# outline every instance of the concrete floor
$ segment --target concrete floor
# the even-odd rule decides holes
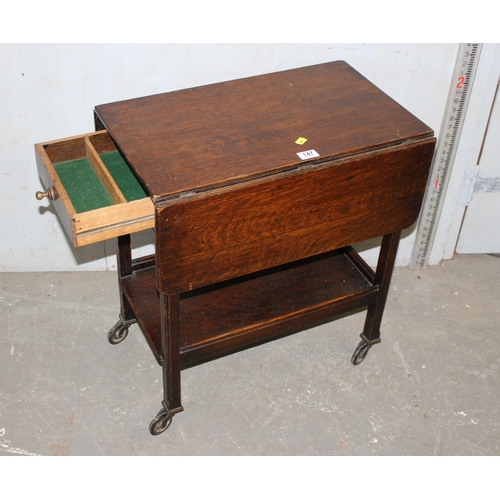
[[[184,413],[176,415],[170,428],[161,436],[151,437],[147,427],[162,405],[161,372],[136,324],[123,343],[112,347],[106,339],[107,332],[117,319],[119,305],[115,272],[39,273],[8,273],[0,276],[0,455],[61,455],[86,456],[233,455],[420,456],[499,455],[500,445],[500,344],[498,340],[500,312],[500,258],[487,255],[461,256],[424,270],[396,268],[384,318],[381,344],[374,346],[363,363],[357,366],[350,365],[350,357],[359,339],[365,313],[357,313],[328,324],[209,363],[182,371]]]

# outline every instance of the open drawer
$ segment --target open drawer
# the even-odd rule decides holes
[[[151,200],[119,152],[106,130],[35,145],[38,173],[47,192],[37,192],[37,199],[48,197],[53,203],[67,233],[75,247],[85,245],[154,227],[154,206]]]

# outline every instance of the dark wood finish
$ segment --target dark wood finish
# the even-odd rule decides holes
[[[179,316],[179,347],[182,365],[187,366],[233,352],[240,349],[328,321],[341,314],[373,303],[377,300],[379,289],[373,272],[352,248],[348,247],[339,250],[210,286],[180,295]],[[133,275],[121,278],[121,286],[159,363],[163,362],[161,341],[160,314],[160,296],[155,287],[155,272],[154,261],[150,261],[150,266],[137,271]]]
[[[132,275],[132,263],[131,240],[130,235],[124,235],[117,238],[118,243],[117,268],[119,278],[123,278]],[[132,308],[123,290],[120,290],[120,312],[122,320],[126,322],[134,320],[135,316]]]
[[[163,358],[161,340],[161,329],[162,323],[161,319],[160,296],[155,285],[156,281],[155,272],[155,261],[154,256],[147,256],[132,262],[133,270],[131,275],[119,276],[120,289],[124,295],[127,303],[131,305],[133,313],[149,345],[159,364],[163,364]],[[123,247],[119,247],[119,252],[123,251]]]
[[[345,62],[338,61],[301,68],[103,105],[95,107],[97,119],[107,130],[153,199],[237,183],[283,171],[303,163],[295,153],[315,148],[321,159],[344,157],[432,135],[432,130],[394,101]],[[300,136],[308,140],[303,146],[294,143]]]
[[[118,239],[118,261],[122,319],[108,334],[109,341],[116,344],[125,338],[128,324],[136,319],[163,371],[163,408],[149,427],[153,434],[164,431],[172,415],[181,411],[181,369],[332,320],[337,315],[368,307],[361,343],[353,356],[357,365],[372,345],[380,341],[380,328],[401,232],[418,218],[435,145],[434,132],[344,62],[334,62],[97,106],[94,113],[96,131],[106,129],[111,139],[98,138],[94,144],[99,149],[117,147],[154,203],[156,240],[155,255],[132,260],[129,235]],[[349,245],[379,236],[384,236],[375,273]],[[79,144],[69,141],[64,152],[79,155]],[[296,153],[315,149],[317,156],[302,160]],[[63,155],[54,144],[48,152],[55,158]],[[300,136],[308,140],[302,145],[295,143]]]
[[[161,323],[161,345],[163,357],[163,380],[164,396],[163,405],[168,414],[171,415],[183,410],[181,403],[181,383],[180,344],[179,339],[180,335],[179,302],[179,296],[175,295],[167,296],[162,294],[160,297]]]
[[[391,280],[401,233],[397,232],[387,235],[383,238],[379,255],[374,284],[379,286],[379,293],[378,300],[369,305],[363,332],[361,335],[362,339],[368,344],[374,344],[380,342],[380,327]]]
[[[219,189],[196,197],[167,202],[158,206],[157,221],[158,287],[164,293],[173,294],[300,259],[406,228],[417,220],[426,184],[428,171],[424,166],[430,164],[434,148],[434,139],[428,139],[411,144],[397,146],[347,159],[314,165],[278,176],[248,183],[238,188]]]
[[[156,251],[155,262],[120,278],[120,286],[163,370],[164,395],[163,406],[168,415],[182,411],[180,369],[328,321],[340,314],[368,306],[362,342],[353,355],[356,365],[366,354],[368,348],[380,341],[380,328],[401,232],[418,218],[435,144],[432,131],[346,64],[337,62],[100,106],[95,109],[96,129],[105,128],[155,203]],[[376,273],[347,245],[384,235]],[[313,149],[320,155],[304,162],[295,153]],[[305,137],[307,146],[294,143],[298,137]]]

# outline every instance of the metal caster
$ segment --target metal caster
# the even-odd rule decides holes
[[[372,346],[371,344],[367,344],[364,340],[361,340],[352,356],[351,361],[353,365],[357,365],[361,363],[365,358],[369,350]]]
[[[154,436],[158,435],[162,433],[171,425],[173,416],[168,413],[165,409],[162,409],[151,422],[149,428],[150,433]]]
[[[110,330],[107,337],[109,342],[114,345],[121,343],[128,335],[129,327],[129,323],[125,323],[120,319]]]

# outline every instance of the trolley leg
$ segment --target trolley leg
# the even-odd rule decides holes
[[[173,415],[184,410],[181,404],[181,375],[179,336],[179,295],[161,295],[160,305],[162,313],[161,329],[162,341],[162,353],[163,361],[162,365],[163,377],[163,390],[164,394],[163,407],[150,424],[150,433],[154,435],[160,434],[170,426]]]
[[[128,330],[130,325],[136,322],[136,318],[128,301],[119,284],[120,294],[120,312],[118,322],[112,327],[108,333],[108,341],[114,345],[122,342],[128,334]],[[117,257],[118,273],[119,278],[132,275],[132,270],[131,235],[118,236],[118,253]]]
[[[351,359],[352,362],[355,366],[363,361],[372,345],[380,342],[380,327],[394,267],[397,251],[399,244],[401,232],[396,232],[383,237],[375,275],[375,284],[378,284],[379,290],[377,301],[370,305],[368,309],[363,332],[360,336],[362,340],[358,345]]]
[[[119,278],[132,275],[132,263],[131,240],[130,235],[118,236],[118,257],[117,261],[118,271]],[[127,299],[120,288],[121,315],[125,321],[135,320],[135,317]]]

